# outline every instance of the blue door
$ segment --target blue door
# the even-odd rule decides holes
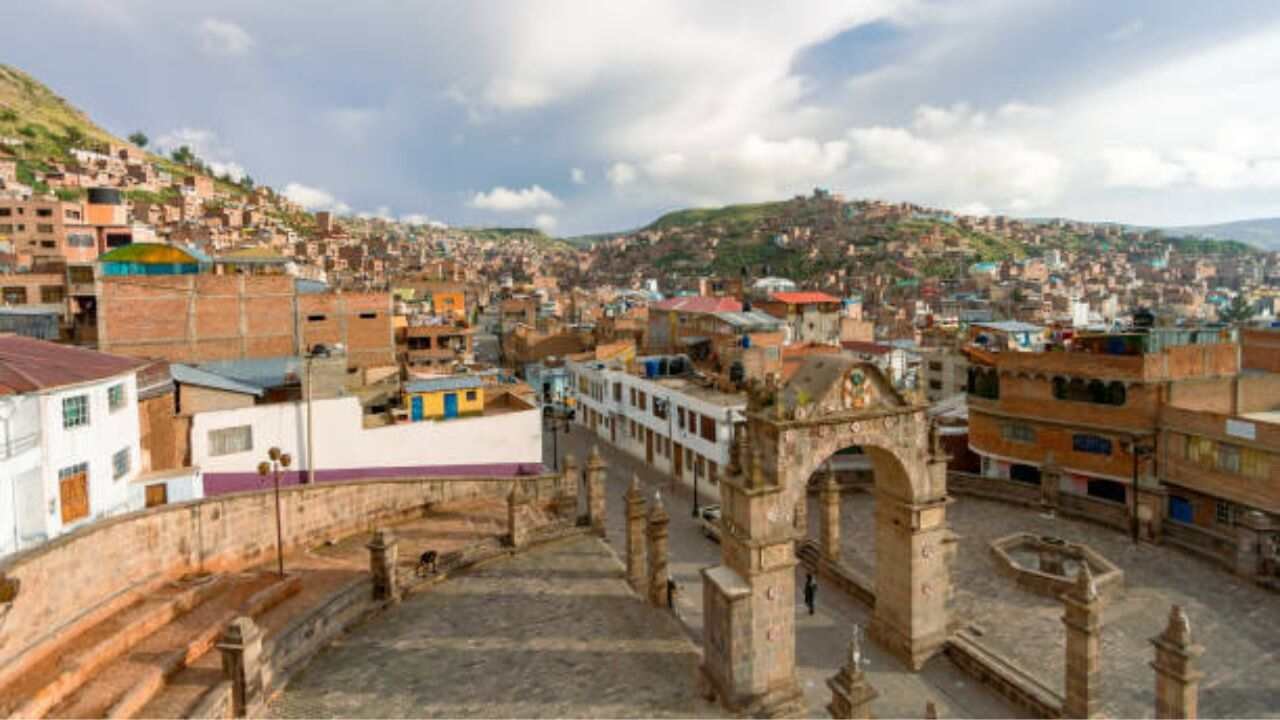
[[[446,419],[451,418],[456,418],[458,415],[458,397],[456,393],[448,393],[444,395],[444,416]]]
[[[424,414],[423,399],[421,395],[416,395],[412,397],[411,406],[411,421],[420,421],[424,419]]]
[[[1169,517],[1174,520],[1185,523],[1193,523],[1193,509],[1191,504],[1187,499],[1177,496],[1169,495]]]

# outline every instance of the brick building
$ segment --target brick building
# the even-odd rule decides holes
[[[345,346],[349,363],[356,368],[395,364],[390,295],[383,293],[301,293],[293,277],[195,274],[185,275],[103,277],[97,307],[98,346],[105,351],[128,356],[157,358],[186,363],[243,358],[261,358],[299,355],[318,344]]]

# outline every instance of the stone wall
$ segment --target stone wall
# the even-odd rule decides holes
[[[126,514],[95,523],[0,562],[0,576],[20,584],[8,613],[0,618],[0,686],[6,683],[79,632],[145,594],[160,583],[187,573],[228,571],[268,561],[273,557],[276,537],[274,503],[271,491],[232,494]],[[308,546],[423,513],[429,504],[476,498],[504,498],[510,490],[512,478],[412,478],[293,486],[281,490],[282,526],[286,549]],[[561,480],[558,476],[532,476],[518,479],[535,502],[549,504]]]

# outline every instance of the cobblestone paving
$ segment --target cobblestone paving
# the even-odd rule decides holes
[[[595,538],[580,538],[535,549],[512,558],[483,565],[428,592],[412,595],[400,606],[359,627],[319,655],[269,708],[268,715],[283,717],[689,717],[719,715],[718,708],[698,699],[693,686],[697,653],[672,615],[645,605],[627,588],[617,556]]]
[[[1048,686],[1062,692],[1065,637],[1060,603],[1018,589],[1011,580],[998,574],[988,550],[989,541],[1022,530],[1088,544],[1125,571],[1125,590],[1104,610],[1101,655],[1101,696],[1103,713],[1111,717],[1152,717],[1155,675],[1149,665],[1154,653],[1148,640],[1163,629],[1171,604],[1181,604],[1190,618],[1194,641],[1206,647],[1198,666],[1205,674],[1200,693],[1201,717],[1280,717],[1280,597],[1247,583],[1220,569],[1172,548],[1134,544],[1123,534],[1079,521],[1050,517],[1009,505],[962,496],[947,510],[951,529],[961,537],[953,578],[956,586],[954,608],[959,617],[979,629],[983,642],[1002,652]],[[873,499],[868,493],[846,494],[842,506],[842,563],[869,572],[874,568]],[[810,496],[809,533],[816,538],[818,530],[816,496]]]

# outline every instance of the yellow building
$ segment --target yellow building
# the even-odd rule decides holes
[[[468,317],[464,291],[436,291],[431,296],[433,313],[438,316],[451,316],[457,319],[464,320]]]
[[[411,421],[450,419],[484,414],[484,393],[483,382],[479,377],[457,376],[412,381],[406,384],[404,407]]]

